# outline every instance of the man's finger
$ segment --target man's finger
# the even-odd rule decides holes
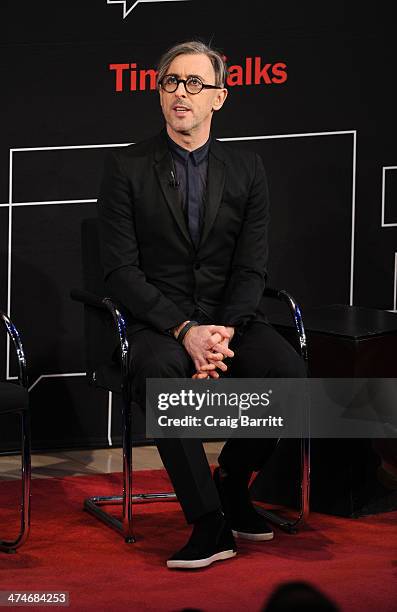
[[[194,379],[200,379],[215,378],[219,378],[219,374],[214,370],[209,370],[211,371],[205,372],[200,371],[195,373],[192,377]]]
[[[212,347],[212,348],[213,351],[218,352],[222,352],[222,354],[226,357],[233,357],[235,352],[228,347],[222,344],[217,344]]]
[[[220,352],[207,352],[206,354],[206,358],[211,361],[218,361],[223,360],[224,356],[224,354]]]
[[[220,343],[223,341],[223,337],[218,333],[214,333],[208,338],[207,343],[207,348],[212,351],[212,347],[216,344]]]
[[[228,368],[228,366],[222,361],[216,361],[218,362],[213,362],[216,367],[217,368],[224,372],[226,372]]]
[[[209,372],[209,377],[211,378],[218,379],[219,377],[219,373],[215,370],[213,370]]]
[[[212,363],[204,362],[202,363],[200,363],[197,369],[200,371],[210,371],[215,369],[216,367],[215,363],[211,362]]]
[[[211,333],[218,333],[224,338],[230,338],[230,332],[228,332],[225,326],[215,325],[209,325],[209,329]]]
[[[217,379],[219,378],[219,374],[215,369],[204,373],[209,375],[205,377]]]

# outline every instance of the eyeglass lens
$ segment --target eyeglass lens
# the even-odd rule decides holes
[[[190,93],[199,93],[203,87],[203,83],[196,77],[190,77],[186,80],[178,79],[174,76],[165,76],[162,81],[162,85],[165,90],[170,93],[174,92],[178,87],[180,82],[183,82],[186,90]]]

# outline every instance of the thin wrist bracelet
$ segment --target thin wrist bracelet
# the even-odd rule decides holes
[[[183,344],[183,340],[185,336],[190,329],[195,326],[197,326],[200,324],[196,321],[192,320],[185,324],[185,325],[181,330],[178,335],[177,340],[180,344]]]

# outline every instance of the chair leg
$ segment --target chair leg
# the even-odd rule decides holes
[[[175,493],[142,493],[132,494],[132,436],[131,432],[132,428],[132,404],[129,395],[129,389],[124,387],[123,392],[122,425],[123,465],[123,494],[120,496],[95,496],[88,498],[84,501],[84,508],[93,515],[100,520],[117,531],[123,536],[126,543],[134,543],[136,540],[133,534],[133,502],[138,501],[142,502],[149,501],[177,501]],[[117,519],[100,507],[106,505],[122,505],[122,520]]]
[[[165,500],[176,500],[176,494],[169,493],[132,494],[132,397],[128,342],[125,321],[121,313],[109,298],[103,298],[102,303],[111,313],[116,324],[120,345],[120,349],[122,388],[122,434],[123,456],[123,496],[96,496],[88,498],[84,502],[84,508],[99,519],[122,534],[126,543],[136,542],[133,533],[133,512],[132,503],[136,500],[144,501]],[[122,505],[122,520],[118,520],[100,507],[109,504]]]
[[[310,438],[301,438],[301,445],[300,507],[298,517],[294,520],[288,520],[280,516],[274,512],[257,507],[257,510],[272,522],[277,525],[282,529],[290,533],[296,533],[301,526],[305,523],[309,515],[310,509]],[[300,307],[292,295],[285,291],[271,288],[266,288],[264,292],[264,296],[278,300],[287,304],[291,315],[293,319],[299,347],[299,353],[307,366],[308,358],[307,341]],[[308,420],[306,422],[306,431],[309,424]],[[308,419],[308,413],[305,418]]]
[[[281,529],[289,533],[297,533],[298,529],[305,523],[308,517],[310,509],[310,438],[302,438],[300,447],[301,453],[301,466],[300,489],[300,506],[297,518],[293,519],[287,519],[270,510],[264,510],[262,507],[256,506],[257,511],[270,521]]]
[[[132,524],[133,513],[132,502],[132,405],[129,391],[127,389],[123,391],[122,431],[123,455],[123,524],[124,536],[126,543],[131,543],[135,541]]]
[[[20,530],[17,538],[13,541],[0,540],[0,550],[9,553],[13,553],[21,546],[25,543],[28,537],[30,529],[30,501],[31,479],[31,456],[30,433],[30,414],[28,410],[23,410],[21,413],[21,432],[22,436],[21,453],[21,470],[22,474],[21,485],[22,489],[21,493],[20,516]]]

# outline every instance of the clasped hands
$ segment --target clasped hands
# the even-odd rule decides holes
[[[234,357],[234,352],[229,347],[229,343],[233,337],[234,333],[234,328],[220,325],[197,325],[189,329],[183,340],[183,344],[193,361],[196,371],[192,378],[197,379],[204,379],[208,377],[215,378],[219,378],[218,368],[223,372],[227,372],[227,366],[224,362],[225,357]]]

